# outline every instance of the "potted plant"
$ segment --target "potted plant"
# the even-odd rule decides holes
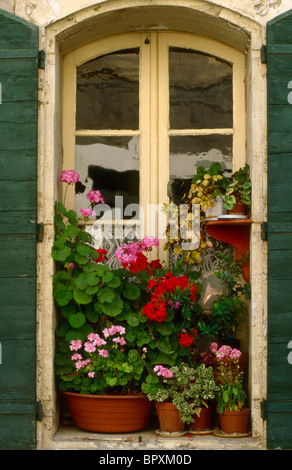
[[[176,432],[184,430],[185,424],[189,424],[195,422],[195,416],[199,416],[203,407],[208,407],[208,402],[215,398],[215,393],[218,389],[214,381],[212,368],[208,368],[203,364],[197,365],[192,367],[183,362],[180,366],[175,366],[170,368],[160,365],[156,365],[152,371],[156,374],[150,373],[147,377],[145,382],[142,386],[142,389],[147,395],[150,401],[154,400],[158,415],[161,430],[167,432]]]
[[[197,302],[199,287],[195,281],[199,275],[195,273],[184,273],[179,263],[170,269],[162,266],[159,260],[148,261],[147,252],[159,243],[154,237],[146,237],[140,241],[119,247],[114,255],[121,266],[116,269],[110,268],[107,263],[105,250],[93,248],[90,234],[86,232],[85,227],[80,228],[79,220],[75,211],[67,211],[64,205],[57,201],[55,219],[56,232],[51,254],[55,261],[56,271],[53,280],[53,292],[57,309],[58,323],[56,330],[56,345],[55,364],[59,390],[63,392],[75,393],[85,399],[85,395],[93,397],[98,395],[104,398],[121,395],[125,397],[142,395],[141,386],[147,371],[155,364],[162,362],[170,366],[179,364],[182,358],[191,361],[190,351],[191,345],[195,346],[197,313],[201,310]],[[70,348],[72,340],[84,344],[88,342],[88,335],[100,335],[106,329],[117,325],[125,330],[122,356],[114,347],[109,357],[86,358],[91,360],[90,366],[77,372]],[[94,215],[94,205],[100,203],[102,195],[98,192],[90,192],[89,197],[90,207],[81,211],[84,222]],[[68,171],[61,179],[68,184],[76,184],[79,175]],[[106,382],[107,387],[99,385],[96,377],[101,373],[111,379]],[[115,376],[119,378],[122,372],[121,381],[113,380]],[[149,411],[149,400],[145,404]],[[131,370],[133,364],[135,371]],[[85,351],[88,357],[89,351]]]
[[[220,364],[220,373],[219,390],[217,393],[217,410],[220,416],[221,431],[228,434],[235,433],[245,434],[247,430],[249,414],[249,409],[244,407],[246,400],[246,393],[243,388],[243,373],[240,369],[239,364],[239,359],[242,353],[237,349],[232,349],[229,345],[224,345],[219,348],[217,344],[213,343],[211,346],[211,350],[216,356]],[[232,366],[230,361],[232,361],[233,368]]]
[[[216,340],[222,344],[227,342],[231,344],[235,342],[235,335],[238,330],[241,323],[245,320],[246,308],[246,300],[250,300],[251,290],[251,284],[243,280],[241,269],[246,260],[245,256],[241,260],[236,260],[233,255],[228,254],[224,255],[219,251],[218,257],[221,261],[220,268],[214,273],[224,286],[225,292],[217,296],[211,307],[211,312],[202,316],[202,320],[198,322],[198,329],[199,333],[206,335],[211,339]]]
[[[145,369],[145,354],[135,349],[128,348],[125,336],[126,332],[125,328],[119,325],[111,324],[100,332],[90,333],[85,341],[79,340],[72,340],[69,347],[73,370],[69,374],[60,370],[58,374],[59,389],[63,392],[75,423],[81,429],[98,432],[126,432],[144,429],[150,420],[152,412],[152,407],[146,396],[142,394],[139,385]]]
[[[95,397],[95,402],[111,398],[112,406],[119,395],[128,403],[127,407],[135,410],[136,417],[133,424],[127,424],[123,418],[118,418],[110,430],[100,423],[100,419],[87,425],[86,429],[107,432],[120,432],[141,429],[149,419],[152,409],[148,399],[141,392],[142,375],[146,372],[145,345],[150,337],[144,332],[139,336],[135,331],[138,323],[144,321],[141,310],[144,281],[158,265],[153,263],[147,263],[144,271],[144,279],[133,275],[131,271],[123,269],[111,269],[106,263],[106,250],[93,248],[90,234],[80,226],[76,212],[71,210],[67,211],[64,205],[56,202],[55,223],[56,232],[51,254],[55,261],[56,271],[53,280],[53,293],[57,309],[58,323],[56,330],[56,342],[55,365],[59,389],[65,393],[74,417],[72,406],[76,398],[84,400]],[[96,350],[95,356],[91,356],[89,350],[84,350],[85,357],[77,361],[71,354],[72,341],[88,345],[90,335],[98,335],[117,325],[124,330],[123,337],[114,337],[123,343],[108,344],[110,336],[102,354],[100,349]],[[103,200],[99,191],[90,191],[88,195],[89,207],[80,211],[85,222],[94,214],[94,206]],[[136,250],[141,256],[157,242],[150,237],[137,244]],[[61,181],[70,184],[76,184],[80,176],[72,171],[64,171],[61,176]],[[137,414],[141,412],[144,417],[137,419]],[[89,361],[85,367],[81,367],[84,361]],[[133,398],[135,405],[130,403],[130,398]]]
[[[228,212],[234,214],[246,214],[246,208],[251,206],[251,187],[250,172],[250,168],[247,163],[244,167],[239,169],[232,175],[232,179],[226,188],[226,193],[222,196],[224,203],[224,205]]]
[[[208,213],[208,211],[214,211],[218,215],[226,211],[223,206],[222,195],[225,194],[225,189],[230,179],[224,173],[220,164],[215,161],[208,170],[204,166],[197,167],[197,172],[194,176],[188,193],[184,198],[182,205],[177,206],[172,203],[164,205],[163,209],[169,216],[170,222],[166,231],[167,241],[164,247],[165,250],[172,249],[175,255],[180,256],[186,265],[190,266],[202,263],[202,257],[207,250],[212,244],[205,240],[204,223],[210,216],[213,217],[213,213]],[[181,206],[184,211],[187,206],[188,217],[181,217]],[[182,247],[185,242],[189,243],[187,249]],[[194,210],[199,223],[195,223]],[[220,208],[218,213],[218,204]]]
[[[202,166],[198,166],[196,175],[193,177],[187,200],[193,204],[200,204],[201,210],[205,213],[205,217],[209,217],[207,211],[214,207],[219,200],[219,206],[222,196],[225,194],[226,188],[229,182],[229,178],[225,176],[221,165],[217,162],[213,162],[209,169]]]

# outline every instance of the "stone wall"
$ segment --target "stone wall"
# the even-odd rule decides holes
[[[278,0],[272,3],[265,0],[219,0],[215,1],[193,0],[119,0],[0,0],[0,8],[38,25],[40,29],[40,48],[46,50],[46,68],[40,72],[39,157],[38,171],[39,205],[39,221],[45,224],[44,242],[39,246],[38,259],[38,353],[37,357],[38,375],[38,396],[44,406],[44,420],[38,424],[38,448],[54,448],[53,437],[58,426],[57,402],[55,392],[53,361],[55,320],[51,284],[53,265],[50,254],[53,237],[53,204],[58,192],[57,179],[61,164],[61,147],[60,118],[61,88],[60,83],[62,54],[79,44],[106,34],[139,30],[139,28],[168,29],[174,28],[190,32],[194,26],[200,29],[202,34],[213,35],[245,52],[247,57],[247,156],[252,169],[253,189],[253,219],[251,261],[251,279],[253,290],[251,306],[250,335],[250,352],[251,401],[253,420],[253,436],[263,442],[265,438],[265,427],[260,415],[260,403],[266,393],[266,330],[267,326],[266,295],[266,256],[265,247],[260,237],[260,224],[265,219],[266,205],[266,113],[265,67],[260,61],[260,48],[265,40],[265,26],[267,21],[291,8],[291,0]]]

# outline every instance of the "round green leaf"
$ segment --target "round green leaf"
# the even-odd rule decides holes
[[[87,294],[83,291],[82,291],[77,288],[75,288],[73,292],[73,296],[75,301],[79,304],[87,304],[91,302],[92,300],[92,296]]]
[[[91,295],[92,295],[96,294],[99,289],[99,287],[97,286],[91,286],[93,287],[89,287],[85,290],[86,294]]]
[[[139,355],[137,351],[133,349],[129,351],[128,356],[128,360],[131,362],[135,362],[139,357]]]
[[[140,294],[140,290],[138,286],[134,284],[127,284],[124,289],[123,294],[127,299],[131,300],[135,300],[139,298]]]
[[[82,256],[78,253],[75,253],[74,258],[76,262],[77,263],[83,265],[88,263],[88,258],[84,256]]]
[[[101,304],[101,309],[105,315],[112,316],[116,316],[120,314],[122,312],[123,308],[123,302],[119,295],[117,293],[111,303],[105,303]]]
[[[159,341],[157,346],[160,351],[165,353],[167,354],[171,352],[172,351],[172,347],[169,340],[169,337],[164,337]]]
[[[106,286],[101,289],[99,289],[98,294],[98,298],[101,303],[111,303],[114,299],[116,295],[114,290],[111,288],[107,286]]]
[[[136,315],[132,313],[127,315],[127,322],[129,325],[134,327],[139,325],[139,321]]]
[[[86,275],[83,273],[82,273],[77,277],[75,279],[75,283],[77,288],[81,290],[85,290],[88,286],[88,281]]]
[[[140,347],[144,345],[149,343],[152,340],[147,332],[139,331],[137,335],[137,346]]]
[[[108,272],[102,277],[102,281],[105,283],[109,283],[113,278],[113,273],[110,271]]]
[[[68,225],[64,231],[64,235],[65,235],[69,238],[75,238],[78,234],[78,230],[76,226],[72,225]]]
[[[136,334],[135,330],[129,330],[131,331],[127,331],[125,336],[128,343],[129,342],[131,343],[134,342],[136,338]]]
[[[57,302],[59,306],[63,306],[67,305],[72,298],[72,292],[71,292],[66,289],[67,290],[62,289],[64,290],[59,290],[55,295],[56,302]]]
[[[93,323],[96,323],[99,317],[99,313],[97,312],[92,304],[90,304],[86,306],[85,313],[88,320]]]
[[[59,250],[54,247],[52,249],[52,256],[54,260],[62,262],[65,262],[67,258],[70,254],[71,253],[71,249],[67,246],[66,245],[63,249]]]
[[[78,253],[82,256],[86,256],[90,253],[91,249],[91,247],[87,245],[83,244],[79,244],[76,249]]]
[[[121,285],[121,281],[120,280],[117,276],[113,276],[111,281],[107,283],[108,286],[114,288],[116,288],[120,286]]]
[[[77,312],[79,313],[70,315],[68,320],[70,324],[73,328],[79,328],[83,326],[86,321],[86,317],[85,316],[82,312]]]
[[[89,272],[89,274],[87,274],[87,281],[89,286],[97,286],[99,282],[99,278],[95,272]]]

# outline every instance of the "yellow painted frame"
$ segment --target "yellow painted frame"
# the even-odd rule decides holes
[[[144,227],[147,228],[147,205],[157,206],[168,201],[167,188],[169,173],[169,135],[194,135],[233,134],[233,169],[235,170],[244,165],[246,160],[246,123],[245,100],[245,54],[213,39],[191,34],[157,31],[123,34],[102,39],[92,42],[72,51],[64,56],[63,65],[63,108],[62,127],[63,149],[63,169],[74,169],[75,163],[75,137],[82,135],[101,135],[106,136],[139,135],[140,143],[140,176],[140,204],[144,209]],[[168,120],[169,112],[168,105],[169,101],[168,90],[168,51],[170,46],[185,48],[200,51],[230,62],[233,67],[233,128],[223,129],[192,129],[170,130]],[[98,56],[115,51],[134,47],[140,47],[140,129],[131,131],[119,129],[111,130],[75,130],[76,94],[76,71],[78,66]],[[67,205],[74,210],[74,188],[69,188],[67,196]],[[156,227],[158,227],[158,211],[156,217]],[[160,257],[164,258],[163,253],[159,253]]]

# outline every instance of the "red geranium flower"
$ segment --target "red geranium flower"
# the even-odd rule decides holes
[[[181,333],[180,336],[179,340],[179,344],[184,347],[189,347],[193,344],[194,340],[188,333]]]
[[[99,254],[98,258],[93,260],[94,261],[97,263],[102,262],[100,261],[106,260],[108,259],[106,255],[107,255],[107,250],[100,248],[95,250]]]

